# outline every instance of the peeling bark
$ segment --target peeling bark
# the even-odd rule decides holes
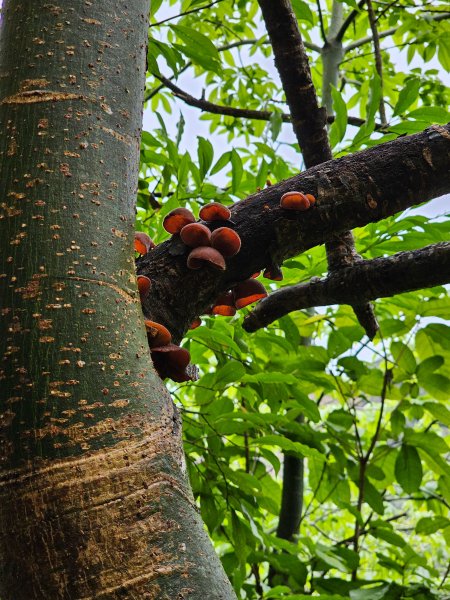
[[[21,2],[3,2],[0,41],[0,121],[1,125],[0,278],[0,444],[0,548],[2,568],[0,591],[1,600],[120,598],[218,598],[236,598],[204,530],[185,475],[179,420],[169,395],[152,368],[135,281],[133,249],[134,218],[146,52],[148,0],[100,3],[65,0],[56,5],[40,0]]]

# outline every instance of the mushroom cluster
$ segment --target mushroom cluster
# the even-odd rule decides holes
[[[239,236],[230,226],[231,212],[227,207],[219,203],[213,202],[201,208],[199,216],[207,224],[197,223],[192,212],[185,208],[177,208],[173,210],[164,218],[163,226],[170,234],[179,235],[181,240],[190,250],[187,259],[187,267],[194,270],[207,266],[220,270],[226,270],[226,259],[235,255],[240,251],[241,241]]]
[[[190,359],[190,355],[189,351],[179,346],[172,343],[172,336],[168,329],[162,324],[149,320],[145,319],[145,323],[147,334],[147,338],[153,363],[158,375],[163,379],[168,377],[177,382],[184,382],[192,379],[192,369],[188,369]],[[148,253],[151,249],[155,248],[155,244],[147,234],[143,232],[135,232],[134,247],[136,252],[142,256]],[[151,279],[143,275],[137,275],[137,284],[141,302],[143,303],[151,288]]]
[[[179,238],[189,250],[187,258],[187,267],[194,270],[209,267],[220,270],[226,270],[226,260],[236,255],[241,250],[241,238],[232,228],[231,213],[227,207],[214,201],[201,208],[199,215],[203,223],[197,222],[191,210],[180,207],[173,210],[164,217],[163,226],[166,231]],[[172,343],[172,337],[169,331],[164,325],[145,319],[149,347],[155,368],[161,378],[169,377],[178,383],[193,379],[193,368],[189,367],[190,355],[188,351]],[[231,289],[220,294],[207,313],[215,315],[232,316],[239,310],[267,296],[265,286],[255,279],[261,274],[257,272],[250,278],[238,283]],[[290,191],[281,196],[280,207],[287,210],[306,211],[317,201],[313,195],[297,191]],[[149,236],[141,231],[135,234],[134,248],[141,256],[147,253],[156,246]],[[139,275],[136,280],[142,304],[151,289],[151,281],[147,276]],[[283,276],[280,266],[273,263],[264,270],[263,277],[275,281],[281,281]],[[198,316],[189,327],[193,329],[201,325],[201,321]]]

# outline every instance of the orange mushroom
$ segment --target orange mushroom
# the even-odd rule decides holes
[[[194,320],[189,327],[190,331],[191,330],[198,328],[201,324],[201,319],[198,317],[194,319]]]
[[[146,233],[142,232],[136,232],[134,239],[134,247],[135,251],[142,255],[144,255],[151,249],[155,247],[155,243],[153,241]]]
[[[200,218],[206,221],[228,220],[231,216],[230,210],[225,206],[219,203],[213,202],[209,204],[204,206],[203,206],[199,213]]]
[[[272,265],[266,268],[263,274],[263,277],[274,281],[282,281],[283,279],[283,274],[279,265],[273,264]]]
[[[259,272],[256,272],[250,277],[254,279],[255,278],[259,277],[259,276],[261,272],[262,271],[257,271]]]
[[[225,260],[221,253],[211,247],[205,246],[200,246],[192,250],[188,256],[187,263],[188,268],[193,269],[199,269],[205,265],[209,265],[214,268],[221,270],[226,270],[226,265]]]
[[[263,284],[255,279],[247,279],[237,284],[234,288],[234,300],[236,308],[240,309],[261,299],[268,295]]]
[[[147,332],[148,341],[150,348],[167,345],[171,342],[172,337],[169,331],[166,327],[159,323],[149,320],[145,320],[145,324]]]
[[[137,277],[137,284],[140,296],[141,302],[141,304],[148,294],[151,287],[151,280],[147,276],[139,275]]]
[[[286,193],[282,195],[280,202],[280,206],[285,209],[292,210],[304,211],[310,208],[310,202],[308,198],[302,193],[297,191],[292,191]]]
[[[220,252],[224,257],[232,257],[240,251],[241,245],[241,240],[239,235],[233,230],[227,227],[220,227],[212,232],[211,237],[211,246]]]
[[[195,248],[201,246],[209,246],[211,243],[211,231],[204,225],[200,223],[191,223],[184,226],[180,232],[180,237],[184,244],[190,247]]]
[[[226,316],[232,316],[236,314],[236,308],[235,308],[233,292],[232,291],[228,291],[219,295],[214,304],[212,310],[212,314]]]
[[[195,222],[195,218],[192,212],[185,208],[181,207],[173,210],[167,214],[163,221],[163,226],[165,230],[172,234],[176,234],[180,232],[183,227],[190,223]]]
[[[314,195],[310,194],[305,194],[305,197],[309,200],[310,204],[310,205],[314,205],[316,203],[316,199]]]
[[[186,370],[190,361],[190,355],[189,351],[174,344],[169,344],[151,348],[151,354],[154,366],[159,376],[163,379],[168,377],[177,382],[181,382],[188,381],[192,379],[191,375]]]

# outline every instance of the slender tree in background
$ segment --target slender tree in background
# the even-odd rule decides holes
[[[442,284],[450,281],[450,253],[442,222],[429,225],[423,218],[396,221],[394,213],[450,191],[448,126],[441,125],[446,93],[432,75],[396,78],[379,42],[386,37],[418,35],[414,47],[422,56],[433,43],[443,65],[449,58],[443,10],[435,9],[418,32],[406,7],[373,3],[319,7],[315,15],[305,2],[169,2],[181,12],[178,21],[157,15],[162,3],[154,1],[145,98],[158,114],[159,127],[142,135],[137,225],[163,242],[137,261],[137,270],[153,282],[141,309],[135,284],[132,246],[149,6],[146,1],[108,2],[15,3],[11,0],[3,6],[1,40],[2,201],[0,215],[1,264],[0,377],[2,452],[0,532],[2,559],[1,600],[29,598],[303,598],[302,594],[362,598],[375,591],[359,589],[376,580],[379,599],[445,588],[448,571],[402,537],[401,528],[415,527],[415,534],[448,533],[449,473],[443,427],[450,415],[439,401],[450,387],[445,324],[420,324],[420,316],[445,316]],[[186,250],[176,236],[166,242],[160,221],[174,207],[187,204],[195,211],[213,198],[233,205],[231,223],[242,239],[242,248],[222,272],[186,268]],[[192,362],[200,366],[200,380],[181,386],[188,468],[195,499],[186,478],[178,411],[151,363],[141,314],[168,327],[177,344],[187,335]],[[247,314],[244,324],[213,318],[189,333],[188,326],[211,306],[217,296],[260,269],[285,264],[283,286]],[[183,149],[184,122],[181,117],[172,135],[168,90],[188,104],[211,113],[211,132],[222,130],[251,151],[231,147],[214,162],[214,144],[199,136],[197,157]],[[242,60],[241,47],[268,54],[268,40],[254,41],[259,19],[265,19],[288,108],[280,113],[276,87],[262,67]],[[281,123],[291,121],[308,170],[299,174],[277,151]],[[307,212],[287,214],[279,205],[281,194],[296,188],[317,197],[317,204]],[[373,42],[368,67],[350,81],[343,57]],[[201,76],[210,93],[197,97],[181,88],[175,78],[188,69]],[[347,115],[345,86],[355,86],[366,105],[355,118]],[[348,123],[358,126],[350,149],[363,151],[332,161],[330,144],[341,155]],[[329,116],[319,107],[313,85],[320,89],[320,68],[309,64],[305,47],[323,57],[322,97]],[[372,345],[364,336],[374,337],[378,326],[367,302],[430,286],[431,290],[376,303],[380,330]],[[310,316],[291,310],[340,303],[353,305],[357,317],[345,307]],[[310,40],[304,27],[305,19],[323,31],[323,49]],[[195,500],[234,586],[233,591],[201,523]],[[280,449],[294,468],[286,470],[282,503],[279,494]],[[356,236],[358,255],[348,230],[370,224]],[[371,542],[387,545],[373,561]],[[326,261],[319,244],[327,245],[329,275],[324,277]],[[375,364],[357,357],[366,346]],[[314,346],[301,346],[301,337],[313,335]],[[268,177],[282,182],[260,190]],[[344,37],[353,29],[357,37],[344,46]],[[411,507],[424,513],[411,524]],[[217,184],[213,175],[226,168],[225,177]],[[270,568],[283,579],[266,578]],[[431,36],[437,26],[444,41]],[[177,401],[181,392],[168,383]],[[410,567],[423,569],[418,580]],[[278,319],[278,326],[258,331]]]

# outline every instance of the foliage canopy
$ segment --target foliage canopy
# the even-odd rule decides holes
[[[448,592],[450,473],[447,441],[450,412],[444,403],[450,396],[450,337],[446,288],[438,287],[376,301],[380,331],[371,343],[348,306],[293,313],[251,336],[242,330],[242,316],[203,318],[202,327],[189,332],[184,342],[201,373],[200,381],[171,388],[182,413],[189,475],[201,513],[239,598],[287,598],[299,600],[313,594],[325,600],[363,599],[432,598]],[[257,1],[153,0],[146,97],[153,130],[143,132],[138,200],[137,227],[159,242],[167,238],[160,222],[176,206],[187,206],[195,212],[210,200],[231,204],[266,185],[266,180],[278,181],[296,174],[302,159],[287,119],[283,92],[272,64],[272,54]],[[382,79],[377,67],[366,3],[291,1],[308,50],[314,85],[335,117],[329,132],[335,157],[448,121],[449,92],[440,78],[440,69],[450,71],[450,28],[444,2],[372,2],[382,48]],[[409,211],[354,232],[358,252],[368,259],[447,240],[450,229],[444,215],[431,217]],[[276,533],[281,503],[283,458],[296,457],[305,470],[297,497],[302,510],[299,534],[283,540]],[[323,246],[283,263],[283,282],[265,282],[270,290],[325,274],[327,267]],[[161,83],[160,77],[168,78],[186,94],[221,107],[266,111],[256,120],[186,108],[186,97]],[[380,102],[384,105],[388,123],[380,123]]]

